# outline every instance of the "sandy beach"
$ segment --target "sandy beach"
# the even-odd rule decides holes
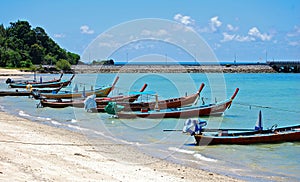
[[[34,73],[32,72],[24,72],[19,70],[13,69],[8,69],[0,68],[0,79],[2,79],[6,80],[8,78],[21,79],[25,77],[30,77],[28,76]],[[30,79],[32,79],[31,77]]]
[[[102,138],[97,138],[97,142],[98,146],[93,146],[90,139],[87,139],[85,135],[35,122],[0,111],[0,148],[1,152],[0,157],[0,181],[193,181],[197,180],[212,181],[240,181],[230,177],[217,174],[172,163],[145,155],[129,145],[123,145],[117,144]],[[4,75],[18,77],[23,75],[23,72],[1,69],[2,81],[6,78]],[[136,164],[132,161],[138,161]]]
[[[123,145],[117,145],[102,139],[98,139],[101,144],[101,151],[98,150],[99,146],[95,147],[81,134],[29,121],[25,119],[0,112],[0,138],[0,148],[1,152],[0,157],[0,180],[3,181],[193,181],[197,180],[212,181],[239,181],[229,177],[170,163],[166,161],[155,159],[139,152],[129,146]],[[134,165],[125,161],[134,161],[138,160],[140,164]]]

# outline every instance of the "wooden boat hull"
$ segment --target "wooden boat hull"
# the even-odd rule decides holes
[[[74,107],[83,108],[84,106],[84,100],[77,100],[63,101],[59,102],[61,101],[53,101],[41,100],[40,102],[41,106],[45,107],[58,108],[72,107]]]
[[[41,100],[41,105],[44,107],[58,108],[73,107],[83,108],[84,106],[84,99],[80,99],[64,101],[60,101],[54,100],[56,101],[51,101],[44,99]],[[98,106],[98,102],[99,103],[102,105],[108,104],[110,101],[114,100],[114,97],[109,98],[105,97],[107,98],[96,98],[95,100]],[[137,96],[133,95],[135,96],[124,96],[124,99],[133,101],[132,100],[137,98]],[[121,100],[120,96],[118,96],[116,100]],[[133,99],[130,99],[131,98]]]
[[[71,93],[66,93],[60,92],[56,94],[40,94],[40,98],[47,99],[64,99],[79,98],[83,97],[83,92]],[[109,87],[101,88],[102,89],[97,89],[94,91],[85,91],[85,96],[89,96],[94,94],[98,97],[106,97],[110,92],[112,88],[110,85]]]
[[[140,94],[133,94],[135,95],[123,96],[117,96],[105,98],[96,98],[95,100],[97,104],[97,105],[100,109],[101,107],[103,112],[104,112],[104,108],[109,102],[126,103],[131,103],[137,100],[140,96]],[[148,84],[144,84],[142,88],[141,88],[139,92],[142,92],[146,89],[147,85]]]
[[[61,89],[61,86],[60,88],[52,89],[33,89],[32,91],[22,90],[21,91],[17,89],[15,90],[0,91],[0,96],[28,96],[32,95],[35,96],[37,92],[44,93],[50,93],[54,91],[57,91]]]
[[[0,91],[0,96],[30,96],[31,94],[31,92],[29,91],[22,91],[15,90],[11,91]]]
[[[96,97],[104,97],[108,96],[110,92],[114,89],[115,85],[117,82],[119,78],[120,77],[116,77],[115,81],[113,82],[112,86],[108,86],[104,87],[89,91],[71,92],[59,92],[55,94],[40,94],[40,98],[45,99],[64,99],[79,98],[83,97],[83,95],[87,97],[88,96],[92,95],[96,95]]]
[[[214,115],[217,116],[222,115],[226,109],[228,109],[231,105],[233,100],[236,96],[239,90],[238,87],[231,98],[222,102],[216,103],[217,104],[212,104],[197,106],[190,107],[174,108],[170,108],[162,110],[157,111],[153,110],[154,111],[143,110],[136,112],[125,112],[121,111],[117,113],[117,117],[120,118],[136,118],[136,117],[153,119],[156,118],[186,118],[204,116]]]
[[[198,135],[200,134],[194,135],[197,145],[208,145],[227,144],[246,145],[251,144],[270,143],[268,144],[274,143],[291,142],[300,141],[300,125],[298,125],[298,126],[275,129],[274,131],[268,130],[260,132],[258,131],[252,132],[236,133],[230,134],[227,136],[214,136]]]
[[[191,106],[199,97],[200,93],[202,90],[204,86],[203,82],[199,87],[198,92],[189,96],[182,97],[169,99],[165,100],[161,100],[156,103],[157,102],[142,102],[136,103],[122,102],[118,102],[117,104],[124,107],[122,110],[123,111],[141,111],[141,109],[148,110],[155,110],[156,104],[159,109],[176,108],[187,106]],[[97,107],[98,112],[105,112],[105,106],[101,106],[101,105]]]
[[[170,108],[163,110],[157,111],[153,111],[141,112],[143,111],[135,112],[122,112],[122,111],[117,113],[118,118],[136,118],[136,117],[153,119],[158,118],[186,118],[193,117],[206,116],[213,115],[217,116],[222,115],[227,108],[231,105],[232,101],[233,100],[229,100],[227,101],[222,103],[214,104],[199,106],[192,107],[174,108]]]
[[[80,99],[65,101],[49,101],[44,99],[42,100],[41,101],[41,105],[44,107],[60,108],[69,107],[76,107],[83,108],[84,106],[84,99]],[[139,98],[140,94],[136,94],[138,95],[124,96],[119,96],[100,98],[95,98],[97,105],[106,106],[109,102],[113,101],[114,102],[125,102],[125,101],[129,102],[133,102]],[[143,84],[145,85],[141,88],[140,92],[142,92],[146,89],[147,85],[148,84]]]
[[[66,86],[70,84],[70,83],[69,79],[68,81],[55,82],[49,83],[43,83],[35,84],[31,84],[32,88],[49,88],[60,87],[61,85]],[[10,86],[12,88],[27,88],[25,87],[29,84],[21,84],[15,83],[11,83]]]
[[[39,83],[30,84],[32,88],[53,88],[57,87],[66,86],[70,84],[75,75],[74,75],[69,79],[71,80],[66,80],[57,82],[53,82]],[[8,85],[12,88],[26,88],[28,85],[28,83],[11,83]]]
[[[183,97],[165,100],[159,101],[158,103],[158,107],[161,109],[173,108],[177,108],[186,106],[190,106],[194,103],[198,96],[198,94],[194,94],[192,95],[187,97]],[[155,110],[155,107],[156,103],[154,102],[141,102],[137,103],[123,102],[118,102],[118,105],[120,105],[124,107],[125,108],[121,110],[124,111],[140,111],[141,109],[154,110]],[[104,108],[107,104],[106,105],[102,107],[100,106],[96,109],[100,112],[104,112]]]
[[[26,84],[26,85],[29,84],[39,84],[41,83],[34,80],[24,80],[26,81],[22,80],[13,80],[9,78],[6,80],[7,85],[8,84],[11,83]],[[55,79],[55,78],[52,80],[46,81],[41,82],[43,83],[47,83],[60,82],[62,77],[63,77],[63,73],[62,72],[59,78],[60,79]]]

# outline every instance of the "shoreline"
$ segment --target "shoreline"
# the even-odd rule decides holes
[[[83,134],[38,123],[0,111],[0,125],[1,131],[0,150],[2,151],[0,155],[0,164],[5,167],[0,170],[0,179],[10,181],[66,181],[96,181],[100,180],[109,181],[137,181],[141,180],[146,181],[192,181],[196,179],[201,179],[207,181],[242,181],[227,176],[221,175],[215,173],[176,164],[160,159],[154,158],[142,153],[131,146],[125,145],[115,144],[103,138],[97,138],[97,143],[100,143],[100,149],[92,145]],[[126,161],[134,161],[138,160],[139,164],[133,165]]]
[[[31,75],[35,73],[31,72],[26,72],[15,69],[10,69],[0,68],[0,79],[7,79],[8,77],[19,78],[23,78],[27,75]]]

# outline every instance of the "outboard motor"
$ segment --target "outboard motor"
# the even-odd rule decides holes
[[[197,119],[190,118],[185,121],[184,126],[182,131],[184,132],[182,133],[189,133],[191,135],[195,135],[197,133],[201,134],[202,128],[203,127],[207,125],[207,122],[197,118]]]
[[[10,78],[9,77],[6,81],[6,84],[13,83],[13,80]]]
[[[96,95],[91,95],[87,97],[84,101],[84,109],[88,112],[93,112],[97,110],[97,104],[95,100]]]
[[[108,114],[116,115],[117,113],[117,112],[121,111],[124,107],[124,106],[119,105],[118,106],[116,102],[109,102],[105,107],[104,111],[105,110]]]

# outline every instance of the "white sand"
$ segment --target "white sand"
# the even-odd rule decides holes
[[[128,146],[114,145],[108,141],[102,141],[103,147],[99,150],[99,146],[95,147],[90,144],[83,135],[77,133],[32,122],[22,118],[17,117],[0,112],[0,173],[0,181],[200,181],[239,181],[228,177],[200,170],[169,163],[165,161],[156,159],[153,163],[154,159],[138,152]],[[139,164],[135,165],[131,165],[126,162],[129,158],[139,160]],[[115,151],[121,151],[117,156]]]
[[[27,75],[33,74],[33,72],[23,72],[19,70],[13,69],[8,69],[0,68],[0,79],[4,79],[11,78],[17,79],[22,78]]]

